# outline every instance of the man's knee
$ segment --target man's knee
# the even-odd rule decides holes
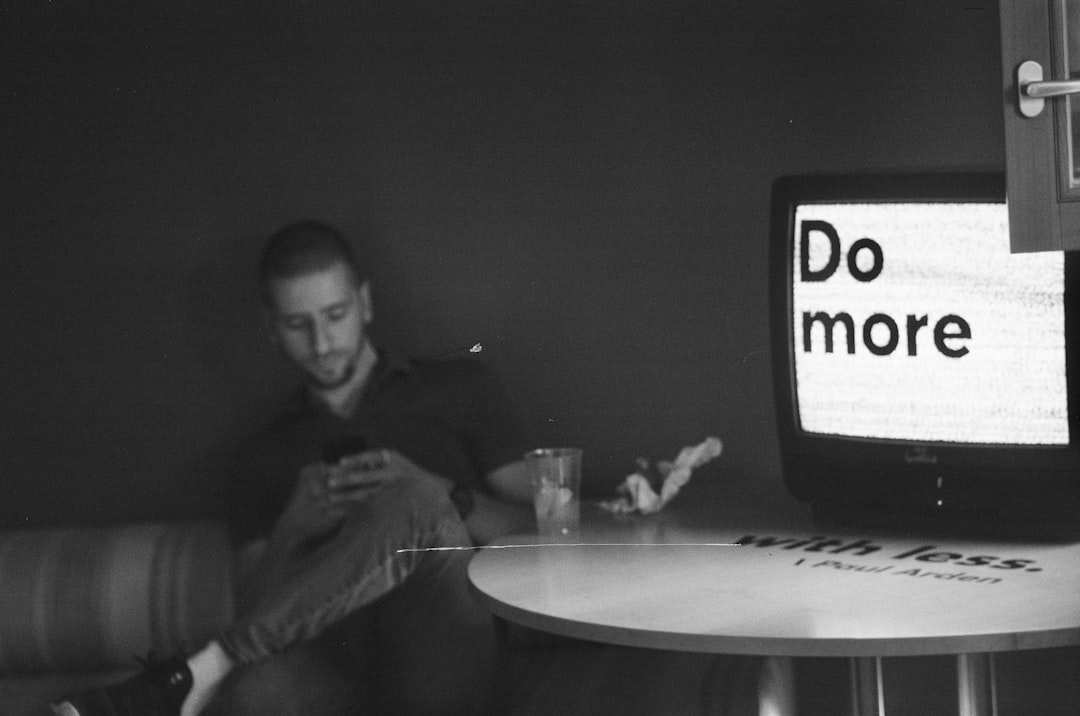
[[[369,498],[357,502],[347,518],[345,523],[363,531],[368,531],[375,520],[402,521],[402,525],[407,525],[411,533],[430,533],[440,542],[437,546],[466,546],[471,544],[468,534],[447,492],[435,484],[420,480],[404,479],[394,482],[380,489]]]
[[[454,512],[448,493],[432,482],[416,479],[400,479],[390,485],[391,497],[400,504],[406,505],[416,510],[436,514],[441,514],[449,511]]]

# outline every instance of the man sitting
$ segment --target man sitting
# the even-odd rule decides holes
[[[371,287],[350,245],[332,227],[309,221],[286,226],[267,241],[260,264],[260,280],[271,337],[306,380],[295,400],[242,450],[231,486],[230,513],[238,551],[237,617],[216,639],[186,659],[182,654],[120,684],[68,696],[53,705],[54,713],[69,716],[177,714],[187,716],[215,710],[229,714],[354,713],[476,713],[485,707],[495,655],[492,620],[469,595],[465,570],[472,545],[531,527],[530,485],[520,458],[527,449],[517,420],[492,372],[469,357],[410,361],[375,349],[367,332],[373,317]]]

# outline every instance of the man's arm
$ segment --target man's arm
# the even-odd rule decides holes
[[[478,544],[487,544],[499,537],[514,533],[530,532],[535,529],[535,520],[532,505],[532,487],[524,461],[516,461],[494,469],[486,475],[486,483],[491,495],[474,491],[474,509],[465,522],[474,541]]]
[[[533,501],[533,485],[525,461],[519,460],[502,466],[491,471],[486,477],[486,481],[493,494],[504,500],[515,504],[531,506]]]

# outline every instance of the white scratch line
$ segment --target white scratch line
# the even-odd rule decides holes
[[[742,363],[744,363],[750,358],[757,355],[768,352],[768,349],[763,349],[759,350],[753,351],[748,354],[742,359]]]
[[[735,543],[540,543],[538,544],[518,544],[475,546],[457,546],[422,548],[404,548],[396,550],[396,553],[403,553],[437,551],[464,551],[490,549],[552,548],[583,547],[738,547],[743,545]]]

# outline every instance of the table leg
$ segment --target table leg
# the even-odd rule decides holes
[[[884,716],[884,704],[882,682],[882,666],[881,657],[852,657],[850,661],[851,669],[851,695],[852,701],[851,716]]]
[[[757,685],[758,703],[757,716],[796,716],[796,698],[794,664],[791,657],[768,657],[763,661],[758,677]]]
[[[993,658],[993,653],[979,653],[975,654],[957,654],[957,664],[959,716],[997,716],[996,689]]]

